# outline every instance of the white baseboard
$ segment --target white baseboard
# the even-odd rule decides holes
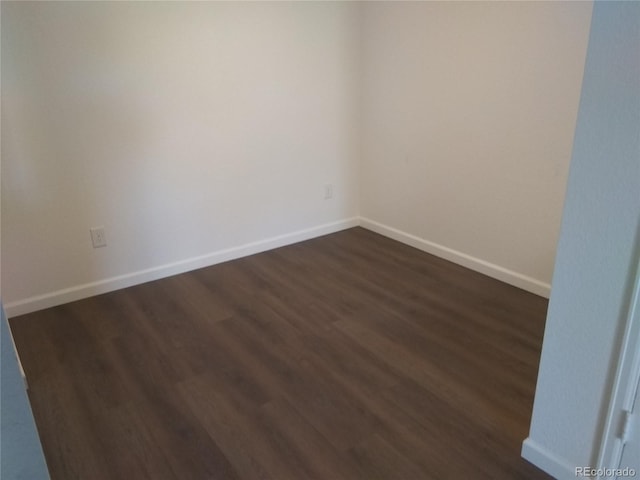
[[[542,447],[530,438],[528,438],[523,442],[521,456],[528,461],[558,480],[576,479],[575,467]]]
[[[76,286],[8,303],[4,306],[7,317],[12,317],[97,295],[205,267],[288,245],[320,236],[336,232],[359,225],[359,218],[352,218],[326,224],[273,237],[183,260],[151,268]]]
[[[455,263],[504,282],[548,299],[551,288],[550,284],[541,281],[472,256],[438,244],[360,216],[360,226],[375,232]]]
[[[359,225],[367,229],[492,277],[541,296],[549,298],[550,285],[527,276],[410,234],[363,217],[351,218],[277,236],[155,267],[67,288],[44,294],[30,297],[5,304],[5,311],[8,317],[12,317],[124,288],[224,262],[354,227]]]

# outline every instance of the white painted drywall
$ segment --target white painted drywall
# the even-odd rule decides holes
[[[580,91],[592,5],[588,2],[371,2],[363,5],[361,214],[375,228],[420,247],[542,294],[549,291]]]
[[[640,84],[640,2],[595,2],[578,119],[547,321],[530,433],[522,451],[525,456],[543,465],[558,478],[575,478],[573,467],[595,465],[621,340],[622,326],[627,314],[640,245]]]
[[[11,315],[188,269],[351,225],[360,213],[363,225],[543,295],[548,292],[580,84],[591,3],[468,3],[464,2],[384,3],[243,3],[5,2],[2,6],[3,186],[2,201],[4,301]],[[88,228],[104,225],[108,248],[91,249]],[[327,182],[335,185],[333,201],[322,199]]]
[[[10,315],[12,303],[193,258],[351,218],[358,214],[358,9],[355,4],[311,2],[2,2],[2,257],[3,299]],[[97,250],[91,247],[89,227],[105,226],[108,246]],[[324,201],[324,184],[334,184],[334,199]]]

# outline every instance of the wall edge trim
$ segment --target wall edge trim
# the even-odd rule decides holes
[[[560,458],[540,445],[529,437],[524,440],[522,445],[521,456],[526,460],[555,478],[561,480],[576,479],[576,471],[575,466],[571,464],[564,459]]]
[[[4,307],[8,318],[24,314],[101,294],[178,274],[255,254],[354,227],[359,225],[359,217],[352,217],[255,241],[162,265],[74,286],[6,303]]]
[[[452,262],[540,296],[549,298],[552,285],[517,272],[453,249],[419,237],[389,226],[364,217],[360,217],[360,226],[367,229]]]

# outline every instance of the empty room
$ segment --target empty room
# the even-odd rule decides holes
[[[640,137],[640,2],[346,2],[295,1],[287,2],[58,2],[2,1],[1,6],[1,122],[2,478],[6,480],[253,479],[473,479],[624,478],[640,471],[640,417],[635,410],[640,372]]]

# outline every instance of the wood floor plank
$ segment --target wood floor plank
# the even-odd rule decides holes
[[[261,377],[270,379],[272,395],[281,391],[292,403],[304,405],[300,413],[337,448],[343,450],[357,443],[373,431],[372,417],[354,405],[354,399],[328,377],[315,376],[304,351],[297,350],[281,345],[276,349],[263,345],[252,322],[240,318],[224,322],[226,327],[242,344],[247,345],[247,356],[252,356],[259,365],[266,366],[261,373]]]
[[[267,252],[11,319],[10,323],[30,387],[29,394],[52,480],[189,479],[295,480],[444,479],[502,480],[550,478],[519,457],[521,444],[528,430],[547,305],[546,300],[360,228],[355,228]]]
[[[519,381],[507,372],[508,365],[497,362],[488,363],[485,358],[479,358],[476,351],[472,355],[461,340],[462,348],[453,348],[443,341],[441,335],[433,334],[430,330],[416,328],[399,316],[383,314],[377,309],[361,313],[353,320],[406,350],[411,355],[421,359],[423,363],[432,363],[445,377],[470,387],[488,401],[500,406],[502,411],[522,411],[520,402],[530,396],[530,391],[523,391],[518,388]]]
[[[178,478],[196,478],[205,480],[226,479],[236,479],[240,478],[236,470],[214,439],[208,434],[200,421],[184,404],[176,389],[172,388],[156,398],[152,403],[144,403],[146,413],[143,419],[153,438],[166,459],[173,474]]]
[[[279,458],[284,459],[288,468],[295,467],[294,478],[304,478],[321,480],[331,478],[350,478],[357,472],[354,465],[349,465],[346,458],[298,412],[296,408],[284,399],[280,399],[263,406],[257,421],[258,426],[257,430],[263,432],[268,438],[270,443],[275,444]]]
[[[374,434],[349,450],[349,454],[357,463],[360,468],[366,472],[366,478],[374,480],[400,480],[424,478],[425,479],[436,479],[422,469],[399,452],[390,444],[378,435]]]
[[[95,417],[91,411],[92,406],[81,402],[76,396],[78,392],[73,380],[65,369],[56,369],[40,379],[37,384],[30,388],[29,397],[50,474],[52,480],[82,480],[88,478],[99,480],[107,480],[115,478],[111,473],[112,469],[106,457],[102,455],[102,448],[100,440],[100,432],[96,430]]]
[[[228,392],[217,389],[208,377],[205,375],[192,378],[178,385],[178,392],[185,403],[199,420],[202,425],[216,442],[242,478],[267,479],[279,478],[269,473],[270,464],[265,459],[264,449],[268,447],[261,442],[256,442],[255,434],[248,419],[255,412],[234,400],[233,395]],[[272,471],[279,472],[279,468],[271,468]]]
[[[157,444],[147,426],[141,417],[139,407],[133,404],[125,404],[102,412],[104,420],[101,424],[101,437],[100,454],[109,466],[109,471],[118,478],[134,478],[144,480],[177,480],[182,477],[174,475],[169,462],[163,452],[161,447]]]
[[[468,411],[490,423],[496,423],[504,428],[506,434],[513,431],[513,425],[519,423],[520,419],[515,418],[511,411],[503,411],[489,399],[459,379],[448,377],[435,360],[425,361],[408,351],[398,344],[390,340],[386,337],[361,326],[356,322],[346,320],[335,324],[340,329],[354,340],[372,351],[378,353],[389,365],[393,367],[400,378],[408,377],[420,385],[428,385],[430,390],[435,392],[446,401],[454,405],[461,410]]]

